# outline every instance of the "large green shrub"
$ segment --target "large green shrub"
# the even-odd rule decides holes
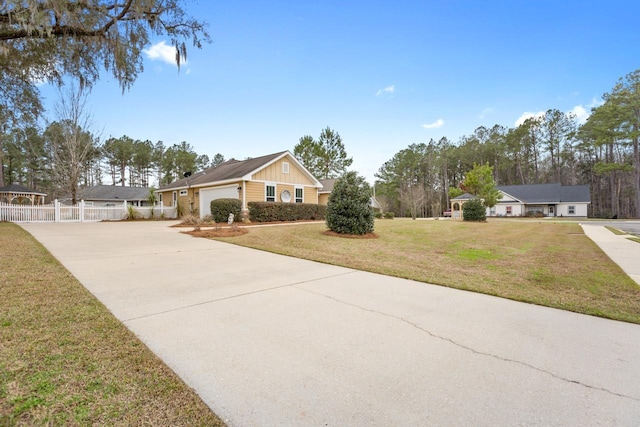
[[[263,202],[248,202],[249,212],[249,219],[254,222],[296,221],[303,220],[321,220],[325,218],[326,210],[326,206],[314,204],[302,203]]]
[[[234,221],[240,221],[241,207],[242,207],[240,199],[228,198],[221,198],[219,199],[212,200],[210,204],[211,214],[215,222],[227,222],[229,214],[233,213],[234,217]]]
[[[327,209],[326,222],[329,229],[337,233],[344,234],[348,234],[361,235],[373,232],[374,228],[374,218],[373,211],[370,205],[370,188],[366,181],[355,172],[348,172],[335,182],[334,187],[329,197]]]
[[[466,221],[486,221],[486,208],[480,198],[474,198],[463,204],[463,219]]]

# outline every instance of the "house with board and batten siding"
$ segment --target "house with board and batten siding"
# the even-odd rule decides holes
[[[210,214],[210,204],[212,200],[223,198],[235,198],[241,200],[243,212],[248,212],[248,203],[253,201],[260,202],[274,202],[318,204],[318,192],[322,185],[289,151],[276,153],[240,161],[232,159],[215,166],[196,173],[159,188],[156,193],[165,207],[178,206],[182,213],[193,212],[202,217]]]

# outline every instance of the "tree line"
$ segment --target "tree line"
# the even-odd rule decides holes
[[[466,173],[478,165],[490,165],[493,169],[494,179],[497,185],[556,183],[567,185],[589,184],[591,189],[590,217],[615,218],[640,217],[640,70],[636,70],[618,81],[612,90],[603,96],[604,103],[593,109],[585,124],[580,125],[572,114],[566,114],[556,109],[550,109],[542,116],[529,118],[515,128],[496,125],[490,128],[479,126],[472,134],[463,136],[455,143],[445,137],[425,143],[412,144],[397,153],[380,167],[375,186],[378,198],[386,209],[400,216],[426,217],[437,216],[449,206],[450,188],[460,188]]]
[[[139,187],[168,184],[182,177],[185,172],[193,172],[224,162],[224,156],[219,153],[210,158],[207,154],[198,154],[192,145],[184,141],[167,146],[163,141],[138,140],[125,135],[116,138],[112,137],[103,142],[85,126],[66,116],[49,124],[43,129],[33,125],[13,128],[8,132],[0,134],[0,187],[14,182],[48,194],[52,198],[68,195],[74,197],[77,186],[90,186],[104,184]]]

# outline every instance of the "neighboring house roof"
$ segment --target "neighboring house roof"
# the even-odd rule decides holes
[[[128,187],[109,185],[99,185],[95,186],[79,188],[76,195],[77,200],[94,201],[134,201],[147,200],[149,196],[149,188],[143,187]],[[70,199],[70,194],[61,199],[63,200]]]
[[[11,194],[20,193],[26,193],[30,194],[46,196],[46,193],[43,193],[35,191],[21,185],[17,184],[12,184],[2,187],[0,187],[0,193],[13,193]]]
[[[317,192],[320,194],[327,193],[331,193],[332,190],[337,179],[322,179],[318,181],[322,184],[322,188]]]
[[[567,203],[565,202],[586,203],[591,203],[589,185],[584,185],[566,186],[556,183],[554,184],[513,185],[511,186],[497,186],[498,190],[526,204]]]
[[[219,183],[219,184],[241,180],[251,180],[251,176],[260,170],[288,155],[307,176],[314,182],[318,188],[321,186],[317,179],[306,170],[288,150],[280,152],[241,161],[233,159],[224,162],[218,165],[193,174],[189,177],[183,178],[172,183],[161,187],[158,191],[163,191],[191,187],[199,187]]]

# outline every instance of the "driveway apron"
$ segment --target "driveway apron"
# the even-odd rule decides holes
[[[640,418],[640,326],[436,286],[307,261],[185,235],[165,222],[120,222],[116,223],[24,224],[24,228],[37,238],[89,290],[192,388],[231,426],[390,425],[637,425]]]

